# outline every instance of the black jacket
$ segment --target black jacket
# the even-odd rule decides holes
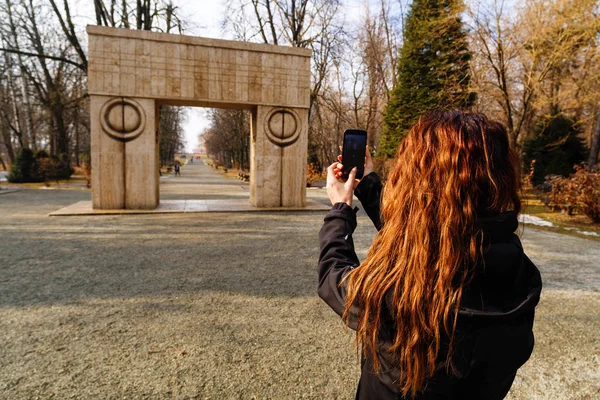
[[[469,285],[464,288],[457,325],[453,362],[457,371],[456,375],[445,372],[445,351],[440,351],[438,367],[434,376],[427,381],[417,399],[480,399],[491,400],[504,398],[513,382],[517,369],[527,361],[533,349],[534,342],[533,331],[534,309],[539,300],[542,284],[539,271],[524,253],[519,239],[514,233],[518,225],[516,212],[508,212],[496,217],[479,219],[484,231],[484,240],[490,244],[484,254],[485,268],[480,267]],[[325,217],[324,224],[319,234],[320,248],[318,294],[340,317],[345,309],[346,287],[338,285],[344,275],[360,263],[355,252],[352,235],[356,226],[356,211],[344,203],[336,203]],[[380,336],[378,355],[382,371],[376,375],[369,360],[363,360],[360,380],[356,398],[373,400],[382,399],[402,399],[397,390],[398,368],[386,351],[395,336],[393,330]],[[379,206],[382,186],[378,177],[373,173],[365,176],[356,189],[355,194],[378,230],[382,228]],[[352,308],[349,327],[355,329],[360,310]]]

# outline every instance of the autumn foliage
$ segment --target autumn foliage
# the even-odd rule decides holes
[[[311,187],[314,183],[320,180],[325,180],[326,178],[326,174],[325,174],[319,170],[318,165],[314,163],[310,163],[307,167],[306,181],[307,187]]]
[[[572,215],[575,211],[585,214],[593,223],[600,223],[600,170],[590,171],[582,166],[575,166],[575,172],[568,177],[554,176],[548,178],[548,182],[552,187],[549,198],[549,205],[553,207],[557,207],[567,212],[568,215]]]

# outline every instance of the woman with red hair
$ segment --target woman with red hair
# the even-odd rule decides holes
[[[539,271],[524,253],[516,232],[521,204],[519,196],[520,184],[518,157],[510,147],[505,127],[481,114],[453,111],[436,111],[421,117],[399,146],[394,167],[384,187],[372,169],[372,161],[367,154],[364,177],[359,183],[353,170],[346,182],[340,181],[342,165],[336,162],[328,168],[327,191],[333,205],[320,232],[319,295],[356,333],[356,346],[361,349],[362,371],[356,399],[502,399],[508,393],[517,371],[530,357],[534,343],[533,331],[534,310],[539,300],[542,285]],[[351,208],[353,192],[379,231],[362,264],[355,253],[352,235],[356,225],[356,211]]]

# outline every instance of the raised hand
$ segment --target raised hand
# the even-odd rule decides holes
[[[344,202],[350,206],[352,205],[353,191],[359,181],[355,180],[357,168],[355,167],[351,170],[347,181],[345,182],[339,180],[336,171],[341,171],[340,163],[336,162],[327,167],[327,182],[326,187],[328,195],[332,205],[340,202]]]
[[[374,169],[373,160],[369,151],[368,145],[366,148],[365,165],[364,170],[363,177],[371,173]],[[343,169],[342,160],[342,155],[338,155],[337,158],[339,163],[334,170],[335,176],[340,180],[342,176],[342,167]],[[361,180],[356,180],[354,187],[355,188]],[[339,146],[340,151],[342,151],[342,146]]]

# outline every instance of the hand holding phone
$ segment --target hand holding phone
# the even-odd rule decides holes
[[[342,179],[348,179],[349,172],[355,167],[357,166],[356,179],[361,179],[364,173],[367,139],[367,133],[365,130],[353,129],[349,129],[344,132],[344,140],[342,150],[342,155],[341,162],[343,166],[342,171]]]

